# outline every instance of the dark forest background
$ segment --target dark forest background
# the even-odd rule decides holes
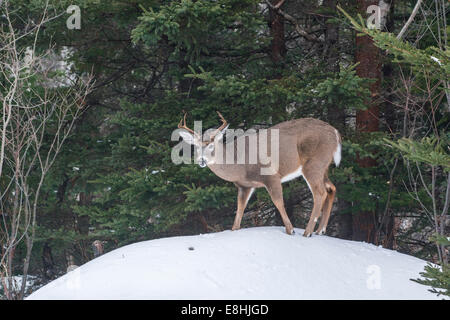
[[[235,187],[196,165],[173,165],[170,156],[174,144],[169,138],[186,110],[188,124],[201,119],[205,128],[220,125],[216,110],[220,111],[233,128],[267,127],[285,120],[307,117],[322,119],[339,130],[343,138],[342,162],[339,168],[330,167],[330,179],[337,185],[337,194],[327,232],[329,236],[371,243],[419,257],[444,267],[427,269],[428,283],[449,293],[448,251],[450,186],[449,123],[450,103],[448,33],[448,0],[424,0],[414,15],[417,0],[353,1],[338,0],[306,1],[253,0],[179,1],[137,0],[49,0],[4,0],[0,5],[1,26],[0,51],[8,47],[7,34],[15,29],[19,60],[31,45],[37,53],[43,53],[55,76],[92,77],[92,84],[79,106],[83,111],[67,120],[74,125],[40,187],[35,211],[29,220],[20,221],[20,201],[13,197],[22,191],[35,195],[37,165],[30,163],[30,180],[14,192],[9,181],[18,181],[13,166],[6,166],[0,178],[2,200],[0,238],[3,252],[0,268],[4,298],[22,298],[32,290],[65,273],[68,267],[85,263],[100,254],[130,243],[164,237],[230,230],[234,217],[237,193]],[[286,207],[294,227],[304,228],[312,208],[312,196],[303,178],[283,184]],[[266,191],[258,190],[247,207],[242,227],[283,224]],[[80,7],[81,29],[68,29],[66,10],[72,4]],[[369,5],[381,6],[380,29],[367,27]],[[5,115],[9,78],[2,72],[0,94]],[[26,274],[34,285],[27,288],[13,284],[11,278]],[[45,134],[40,150],[47,150],[55,131]],[[44,82],[31,81],[31,90],[39,91]],[[52,91],[67,90],[67,86],[52,86]],[[36,29],[46,11],[48,20]],[[4,65],[12,58],[2,54]]]

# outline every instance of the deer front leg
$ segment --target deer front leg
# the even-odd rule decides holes
[[[284,204],[282,189],[281,180],[273,181],[273,179],[270,183],[266,184],[266,188],[269,193],[271,197],[272,201],[277,208],[280,213],[281,217],[286,229],[286,233],[290,235],[294,233],[294,229],[292,224],[290,221],[285,209]]]
[[[248,202],[255,188],[239,187],[238,188],[237,210],[232,230],[236,230],[240,229],[240,225],[242,220],[243,214]]]

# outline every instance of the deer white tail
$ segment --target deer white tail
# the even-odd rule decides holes
[[[336,167],[338,167],[340,163],[341,159],[341,139],[339,134],[337,130],[335,130],[337,141],[337,146],[336,150],[333,154],[334,164],[335,162]]]

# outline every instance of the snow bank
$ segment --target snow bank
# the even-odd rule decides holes
[[[302,237],[303,230],[296,229],[296,235],[290,236],[284,233],[284,227],[261,227],[193,236],[167,238],[142,242],[120,248],[91,261],[45,286],[28,297],[30,299],[437,299],[435,295],[428,292],[427,287],[409,280],[418,277],[426,262],[417,258],[362,242],[347,241],[325,236]]]

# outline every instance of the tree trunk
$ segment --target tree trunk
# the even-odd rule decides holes
[[[331,18],[327,16],[336,16],[336,0],[324,0],[323,5],[326,9],[326,16],[324,20],[326,28],[325,33],[324,58],[324,63],[329,73],[334,74],[338,74],[340,70],[340,54],[338,46],[339,44],[339,25],[336,23],[327,23],[326,21]],[[336,198],[336,203],[333,207],[336,213],[332,215],[330,222],[331,224],[335,225],[336,236],[343,239],[352,239],[352,222],[350,214],[341,214],[342,211],[349,207],[349,204],[341,197],[339,197],[339,191]],[[333,126],[342,134],[345,132],[345,122],[346,116],[344,108],[330,106],[327,111],[327,121]],[[340,188],[338,183],[335,184],[338,191]]]
[[[279,64],[284,58],[286,54],[285,38],[284,27],[284,19],[281,15],[277,13],[272,9],[269,8],[269,25],[272,38],[271,47],[271,59],[275,64]],[[276,5],[279,1],[277,0],[271,0],[272,5]]]
[[[55,274],[55,266],[54,262],[51,248],[48,242],[45,242],[42,252],[43,272],[43,276],[46,281],[52,280],[54,278]]]
[[[381,74],[382,68],[380,51],[374,44],[372,40],[369,36],[356,36],[356,60],[359,64],[356,68],[357,75],[363,78],[367,78],[375,80],[370,86],[371,98],[367,101],[368,107],[366,110],[358,110],[356,114],[356,127],[357,133],[367,133],[379,131],[379,117],[380,111],[378,101],[380,90]],[[376,224],[376,219],[375,212],[359,212],[353,215],[353,240],[371,242],[375,242]],[[378,1],[370,0],[357,0],[358,11],[363,17],[367,17],[367,8],[372,5],[379,5]],[[358,165],[363,168],[373,167],[377,165],[376,161],[371,158],[360,158],[358,155],[357,160]]]
[[[385,59],[386,62],[383,65],[383,82],[386,89],[384,93],[385,99],[383,106],[384,117],[388,129],[388,133],[392,131],[396,132],[395,124],[398,122],[396,116],[393,101],[394,97],[393,92],[394,82],[393,78],[394,74],[394,68],[393,64],[389,59]],[[391,210],[388,210],[387,215],[384,220],[385,220],[384,230],[385,232],[385,238],[383,242],[383,247],[390,249],[394,249],[396,232],[397,228],[396,222]],[[394,32],[394,6],[395,0],[391,0],[389,14],[387,15],[386,28],[388,32]]]
[[[393,76],[394,66],[390,59],[385,59],[385,62],[383,66],[383,82],[388,84],[383,87],[387,88],[385,94],[385,100],[386,100],[383,104],[384,117],[388,130],[396,131],[395,124],[397,121],[394,108],[394,104],[391,102],[393,98],[392,90],[393,86]],[[392,33],[394,30],[394,0],[391,0],[391,4],[389,13],[387,17],[386,26],[387,31]]]
[[[325,58],[325,64],[329,72],[335,74],[339,73],[340,69],[339,63],[340,61],[340,55],[338,46],[339,42],[339,27],[337,23],[333,22],[334,23],[326,23],[324,54]],[[345,109],[337,107],[329,107],[328,114],[328,122],[336,128],[342,133],[345,128]],[[324,0],[323,4],[327,10],[327,16],[329,15],[336,16],[336,0]],[[329,17],[328,17],[323,18],[328,21]]]
[[[82,216],[77,216],[76,221],[76,227],[82,238],[77,244],[77,247],[74,248],[79,250],[81,258],[81,262],[84,263],[90,260],[90,256],[88,253],[90,250],[90,245],[88,239],[90,222],[89,221],[89,216],[86,215]],[[80,192],[79,196],[80,198],[79,204],[82,206],[87,206],[91,204],[92,200],[92,195],[88,192]],[[86,189],[86,187],[83,188]]]

